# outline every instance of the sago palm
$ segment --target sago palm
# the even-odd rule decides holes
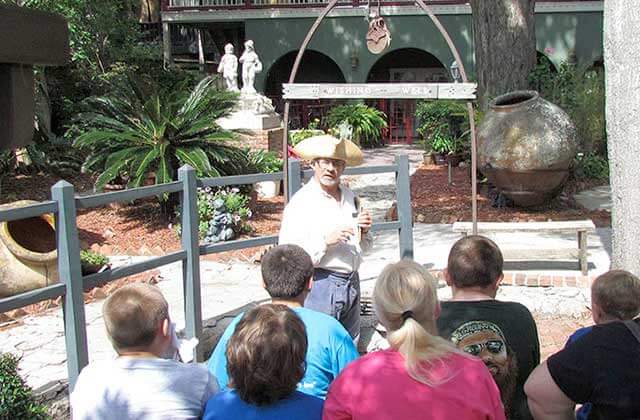
[[[95,184],[96,189],[101,189],[116,177],[126,179],[131,187],[139,187],[150,174],[155,173],[155,183],[166,183],[176,179],[178,168],[185,163],[195,168],[199,176],[219,176],[223,174],[220,168],[227,165],[235,150],[225,142],[234,138],[233,134],[220,128],[215,122],[217,118],[227,115],[235,104],[236,94],[216,89],[213,78],[207,77],[197,84],[191,92],[178,89],[172,92],[160,89],[156,86],[129,78],[123,83],[117,84],[109,95],[87,99],[88,112],[81,114],[77,125],[81,133],[75,142],[76,146],[89,152],[83,166],[84,169],[100,173]]]

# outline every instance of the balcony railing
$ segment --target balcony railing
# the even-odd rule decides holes
[[[191,9],[195,10],[218,9],[230,9],[243,8],[247,9],[256,8],[266,8],[275,7],[280,8],[293,7],[321,7],[329,3],[329,0],[162,0],[162,10],[166,11]],[[428,5],[449,5],[460,6],[468,4],[469,0],[425,0]],[[596,0],[535,0],[539,3],[553,4],[556,3],[600,3]],[[415,0],[381,0],[382,5],[415,5]],[[367,4],[367,0],[340,0],[339,3],[344,4],[351,4],[355,6]]]
[[[329,3],[329,0],[163,0],[163,10],[167,11],[175,9],[197,9],[254,8],[277,7],[321,7]],[[468,0],[431,0],[427,2],[434,4],[449,5],[466,4]],[[383,0],[382,4],[404,4],[411,5],[415,3],[413,0]],[[338,3],[351,4],[365,4],[365,0],[342,0]]]

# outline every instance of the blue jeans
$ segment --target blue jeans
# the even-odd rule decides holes
[[[358,339],[360,331],[360,287],[359,276],[357,272],[347,274],[334,272],[322,269],[314,269],[314,279],[310,294],[306,298],[304,305],[307,308],[321,312],[336,318],[345,328],[354,340]]]

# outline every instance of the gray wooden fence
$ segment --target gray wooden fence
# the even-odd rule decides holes
[[[272,235],[212,244],[199,244],[198,231],[197,188],[247,184],[263,181],[278,181],[283,179],[282,172],[270,174],[257,174],[197,179],[195,170],[187,165],[178,170],[178,181],[170,183],[79,197],[75,195],[74,187],[66,181],[60,181],[52,187],[52,200],[12,209],[0,210],[0,222],[36,217],[46,213],[54,214],[58,257],[58,267],[60,282],[43,288],[0,299],[0,313],[19,308],[45,300],[63,296],[62,303],[70,390],[74,386],[81,369],[88,364],[88,356],[85,313],[83,292],[123,277],[129,276],[178,261],[182,262],[185,320],[187,337],[201,337],[202,327],[201,295],[199,257],[208,254],[277,243],[277,235]],[[77,225],[77,210],[101,206],[111,203],[129,201],[169,193],[180,193],[181,202],[182,250],[91,275],[81,276],[80,249]],[[413,258],[412,218],[409,183],[409,167],[407,155],[397,156],[395,165],[368,166],[345,169],[345,175],[356,175],[392,172],[396,174],[398,220],[373,224],[372,231],[397,230],[399,237],[400,258]],[[298,160],[290,160],[289,165],[289,197],[302,186],[302,180],[311,176],[311,170],[302,171]],[[197,349],[196,360],[201,361],[201,352]]]

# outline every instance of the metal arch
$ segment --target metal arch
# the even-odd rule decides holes
[[[471,153],[472,162],[471,166],[472,190],[472,212],[473,234],[477,234],[477,178],[476,174],[477,166],[477,155],[476,132],[473,106],[471,102],[467,102],[467,108],[469,119],[471,135]],[[414,0],[429,17],[444,38],[454,58],[458,64],[463,82],[468,82],[468,77],[459,53],[448,33],[437,17],[423,0]],[[323,19],[336,5],[339,0],[331,0],[324,10],[320,14],[310,29],[299,50],[292,68],[288,83],[294,83],[297,72],[303,55],[308,45]],[[284,108],[284,125],[282,147],[282,151],[284,163],[283,171],[284,185],[288,185],[288,129],[290,101],[286,100]],[[285,203],[289,199],[287,190],[285,187]]]
[[[331,10],[335,7],[339,0],[331,0],[324,10],[323,10],[314,23],[307,34],[298,52],[292,68],[288,83],[294,83],[297,72],[304,53],[308,45],[319,26],[322,21]],[[283,168],[283,184],[285,187],[284,195],[285,203],[289,202],[288,180],[289,176],[288,169],[288,129],[289,117],[290,101],[286,100],[284,107],[284,126],[282,144]]]

